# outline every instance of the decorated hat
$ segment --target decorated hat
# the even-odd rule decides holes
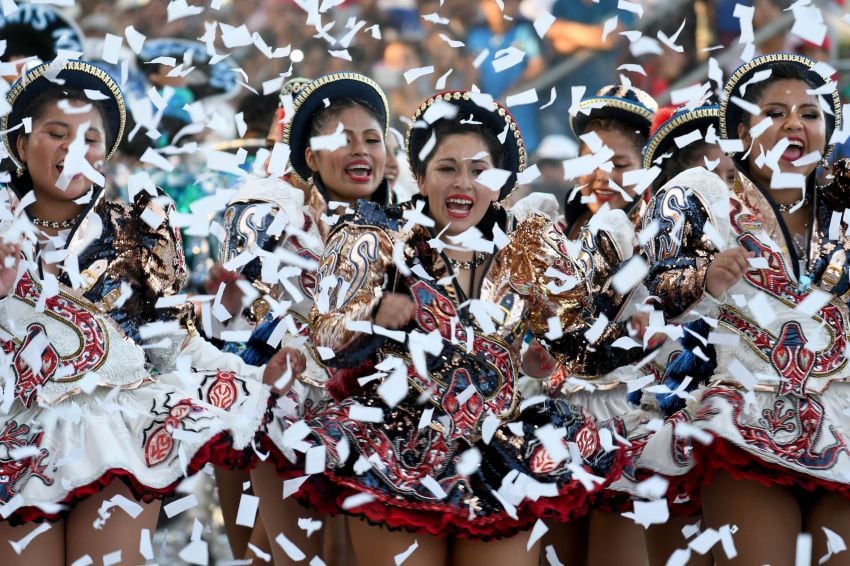
[[[656,127],[643,151],[643,168],[649,169],[657,158],[675,147],[675,139],[697,130],[704,136],[709,127],[713,125],[715,129],[719,128],[719,106],[715,104],[705,104],[705,105],[690,109],[686,107],[676,108]],[[657,113],[661,115],[666,109],[662,109]]]
[[[182,63],[186,53],[191,53],[191,66],[195,68],[186,76],[187,85],[196,98],[206,98],[211,96],[224,95],[228,96],[235,95],[240,87],[236,75],[226,59],[213,63],[204,43],[193,40],[178,38],[152,38],[146,40],[137,57],[140,67],[144,68],[145,64],[153,62],[162,57],[174,59],[177,66]]]
[[[738,139],[737,126],[743,119],[745,110],[730,100],[732,96],[742,98],[741,87],[748,84],[758,71],[766,70],[776,63],[788,63],[799,66],[805,72],[808,79],[818,88],[833,82],[830,77],[820,73],[829,71],[825,68],[821,72],[818,67],[818,63],[809,58],[802,55],[789,53],[773,53],[756,57],[742,65],[731,74],[724,88],[724,93],[720,106],[720,126],[722,139]],[[832,114],[825,113],[826,129],[826,139],[829,140],[836,129],[841,127],[842,106],[836,85],[828,94],[819,94],[828,107],[832,110]],[[832,146],[828,146],[825,152],[826,157],[831,152]]]
[[[6,16],[0,10],[0,40],[6,40],[6,55],[17,56],[24,55],[37,57],[42,61],[49,61],[55,59],[59,50],[67,50],[77,52],[84,52],[84,35],[74,21],[57,9],[45,5],[26,3],[20,3],[15,11]]]
[[[307,182],[312,173],[306,161],[305,152],[310,144],[310,130],[313,119],[317,112],[326,106],[325,102],[345,98],[364,102],[377,112],[384,136],[386,136],[389,120],[389,105],[383,90],[371,79],[355,72],[339,72],[323,76],[302,86],[293,103],[293,116],[284,126],[282,141],[290,146],[290,162],[295,173],[299,177],[299,181]]]
[[[423,147],[430,140],[433,125],[441,120],[451,119],[478,122],[493,133],[499,140],[507,129],[507,134],[503,142],[504,158],[501,168],[512,173],[500,190],[499,200],[503,200],[513,191],[517,184],[517,174],[524,171],[527,161],[527,154],[518,124],[505,107],[487,95],[465,91],[450,91],[431,96],[420,105],[412,118],[413,125],[408,132],[407,141],[409,165],[414,173],[421,168],[422,163],[419,157]],[[428,110],[440,102],[451,104],[459,108],[453,119],[440,114],[432,121],[428,121]]]
[[[579,109],[575,116],[570,115],[570,126],[576,137],[583,135],[588,123],[594,119],[613,119],[631,124],[646,137],[648,137],[653,117],[658,108],[657,102],[646,92],[633,86],[617,85],[608,85],[599,90],[595,96],[584,98],[579,104]]]
[[[275,142],[282,140],[283,134],[283,126],[285,118],[284,99],[287,95],[291,96],[294,100],[303,88],[312,81],[312,79],[301,77],[293,77],[286,81],[280,91],[278,105],[274,117],[274,127],[267,140],[269,146],[273,146]]]
[[[7,95],[7,101],[11,107],[11,111],[0,120],[0,129],[7,133],[2,137],[7,152],[18,168],[22,165],[17,150],[17,138],[22,128],[7,131],[20,125],[26,116],[24,112],[37,95],[52,83],[80,90],[97,91],[107,97],[98,101],[105,109],[105,127],[112,135],[112,143],[107,152],[105,160],[109,160],[116,151],[122,139],[126,121],[126,109],[123,94],[113,79],[102,69],[86,62],[74,60],[51,63],[44,63],[30,70],[14,83]]]

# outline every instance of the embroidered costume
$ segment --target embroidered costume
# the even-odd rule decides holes
[[[62,272],[56,277],[41,272],[41,254],[32,248],[35,235],[15,192],[5,191],[3,234],[7,241],[24,240],[23,272],[10,294],[0,300],[0,343],[4,359],[4,399],[0,421],[0,505],[4,517],[16,522],[59,517],[64,510],[117,478],[126,482],[140,500],[166,496],[185,477],[209,462],[233,467],[247,464],[251,453],[247,449],[267,410],[268,392],[262,384],[260,368],[252,368],[237,358],[220,352],[195,334],[184,301],[177,294],[187,277],[179,235],[169,224],[170,206],[162,207],[162,194],[138,193],[131,204],[107,201],[96,187],[91,201],[69,230],[61,231],[58,239],[69,253]],[[48,63],[35,68],[13,87],[8,98],[14,110],[3,119],[3,130],[22,119],[21,109],[48,81],[46,74],[58,70],[58,77],[76,88],[96,89],[108,97],[105,121],[120,141],[124,122],[123,100],[117,86],[103,71],[83,62],[71,61],[50,72]],[[5,135],[6,150],[16,159],[14,139]]]

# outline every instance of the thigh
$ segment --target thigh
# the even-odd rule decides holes
[[[650,566],[664,566],[672,554],[679,549],[687,549],[689,541],[682,532],[682,528],[702,521],[701,514],[687,517],[681,516],[670,517],[666,523],[661,525],[652,525],[646,531],[645,536],[648,558]],[[710,554],[702,555],[693,552],[688,562],[688,566],[712,566],[713,560]]]
[[[452,554],[452,566],[537,566],[540,560],[540,541],[536,542],[531,548],[527,549],[530,532],[526,531],[509,538],[487,541],[483,541],[464,539],[455,539]]]
[[[702,488],[703,514],[706,526],[717,529],[727,524],[738,526],[734,538],[737,554],[735,559],[729,560],[719,544],[714,547],[714,558],[718,566],[733,564],[747,565],[768,563],[777,566],[794,563],[797,536],[801,532],[802,518],[799,504],[790,490],[780,487],[769,487],[751,480],[736,480],[725,472],[716,472],[713,484]]]
[[[71,563],[88,554],[95,563],[101,563],[104,555],[120,551],[122,563],[144,563],[145,559],[139,554],[141,530],[147,529],[151,538],[154,534],[160,507],[160,500],[149,503],[136,502],[130,489],[119,480],[114,480],[99,492],[78,503],[70,512],[66,520],[66,548],[67,562]],[[100,517],[98,512],[102,504],[116,495],[120,495],[142,506],[142,512],[134,519],[119,507],[113,507],[110,511],[110,516],[98,530],[92,526]]]
[[[606,566],[624,564],[632,566],[646,566],[648,562],[643,528],[632,520],[615,513],[604,511],[592,511],[590,519],[590,526],[588,550],[588,566]]]
[[[806,530],[811,533],[813,540],[813,551],[812,564],[818,564],[820,559],[828,553],[827,539],[825,533],[824,528],[831,530],[843,539],[846,546],[850,547],[850,499],[834,493],[826,493],[815,500],[808,510],[805,517]],[[850,565],[850,549],[832,555],[825,563],[828,566],[845,566]]]
[[[543,550],[551,544],[560,562],[568,566],[585,566],[587,562],[589,531],[589,515],[578,519],[574,519],[567,523],[558,523],[551,521],[546,522],[549,529],[542,539],[541,544]]]
[[[271,462],[262,462],[251,473],[254,492],[259,498],[259,510],[276,566],[297,563],[284,550],[276,540],[280,533],[305,554],[308,561],[322,554],[323,528],[309,536],[306,531],[298,526],[299,519],[323,520],[316,512],[301,505],[293,498],[282,499],[282,482]]]
[[[4,521],[0,521],[0,564],[7,566],[49,564],[65,564],[65,524],[64,519],[54,523],[46,523],[40,524],[30,523],[15,527]],[[49,525],[48,530],[36,534],[36,530],[45,530],[44,524]],[[22,550],[19,546],[26,545]],[[10,542],[15,542],[14,547]],[[15,547],[21,552],[16,552]]]
[[[438,566],[446,564],[447,554],[447,540],[430,535],[410,533],[406,531],[392,531],[378,526],[374,526],[361,519],[349,517],[347,521],[357,561],[358,566],[393,566],[395,562],[395,557],[409,549],[415,543],[419,544],[417,548],[404,562],[404,566]],[[452,566],[460,566],[457,562]]]

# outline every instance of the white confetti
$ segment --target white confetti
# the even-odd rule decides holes
[[[416,80],[420,78],[434,73],[434,66],[427,66],[423,67],[410,69],[404,72],[404,77],[408,85],[409,84]]]
[[[399,566],[405,562],[419,547],[418,541],[415,540],[405,551],[394,556],[394,562],[395,566]]]
[[[282,533],[280,533],[276,536],[275,541],[284,551],[290,559],[297,562],[305,559],[306,555],[291,541]]]
[[[181,513],[198,505],[198,501],[194,494],[191,494],[174,501],[162,507],[163,509],[169,519]]]
[[[259,497],[243,493],[241,496],[236,519],[236,524],[242,526],[253,528],[256,520],[259,502]]]

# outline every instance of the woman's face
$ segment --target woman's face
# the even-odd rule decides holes
[[[394,135],[389,135],[386,140],[386,144],[387,156],[384,176],[388,183],[391,190],[393,189],[398,178],[400,165],[397,157],[396,157],[399,147],[398,141]]]
[[[783,173],[798,173],[807,177],[814,172],[818,165],[817,161],[798,166],[794,165],[795,161],[814,151],[824,152],[826,145],[826,122],[817,100],[817,95],[806,94],[811,87],[803,81],[792,79],[780,79],[766,87],[757,103],[761,110],[760,116],[749,116],[749,127],[739,124],[738,133],[746,148],[755,142],[755,147],[748,153],[747,160],[752,177],[764,187],[770,187],[773,172],[767,163],[758,164],[762,151],[767,154],[781,141],[787,139],[790,143],[778,159],[779,171]],[[772,124],[754,140],[750,134],[750,128],[767,117],[771,118]]]
[[[734,182],[736,170],[732,159],[716,145],[712,144],[706,146],[696,161],[690,164],[692,166],[699,166],[706,167],[706,160],[713,162],[718,161],[717,165],[712,171],[731,187]]]
[[[438,144],[426,166],[424,175],[418,179],[420,193],[427,197],[431,216],[435,222],[437,231],[442,231],[447,225],[446,235],[457,235],[478,224],[484,217],[491,203],[498,199],[498,192],[477,181],[480,174],[494,166],[485,141],[478,134],[470,133],[446,135]]]
[[[85,159],[96,169],[100,169],[106,156],[106,135],[101,114],[98,110],[89,104],[81,101],[66,101],[69,106],[78,110],[87,106],[89,110],[68,113],[61,108],[59,101],[49,102],[39,118],[33,122],[30,134],[17,137],[17,149],[22,162],[25,163],[32,179],[36,196],[64,202],[74,201],[87,193],[92,188],[92,182],[81,173],[75,174],[64,190],[57,187],[71,143],[79,136],[85,140]]]
[[[319,135],[329,135],[335,133],[339,123],[343,123],[343,132],[346,138],[346,144],[332,151],[328,150],[313,151],[309,146],[305,152],[305,158],[311,170],[318,173],[331,199],[335,201],[351,203],[360,198],[369,199],[384,178],[387,152],[384,142],[383,131],[377,119],[359,105],[343,109],[336,117],[331,117]]]
[[[605,202],[613,209],[624,209],[630,202],[613,185],[623,188],[623,175],[630,171],[640,169],[642,161],[639,151],[628,137],[618,131],[598,128],[590,128],[598,135],[602,142],[614,152],[611,162],[612,166],[609,172],[599,167],[593,172],[578,179],[583,196],[593,196],[595,200],[587,203],[589,210],[595,214]],[[581,155],[587,155],[592,152],[586,145],[582,144]],[[635,194],[630,190],[625,191],[633,198]]]

